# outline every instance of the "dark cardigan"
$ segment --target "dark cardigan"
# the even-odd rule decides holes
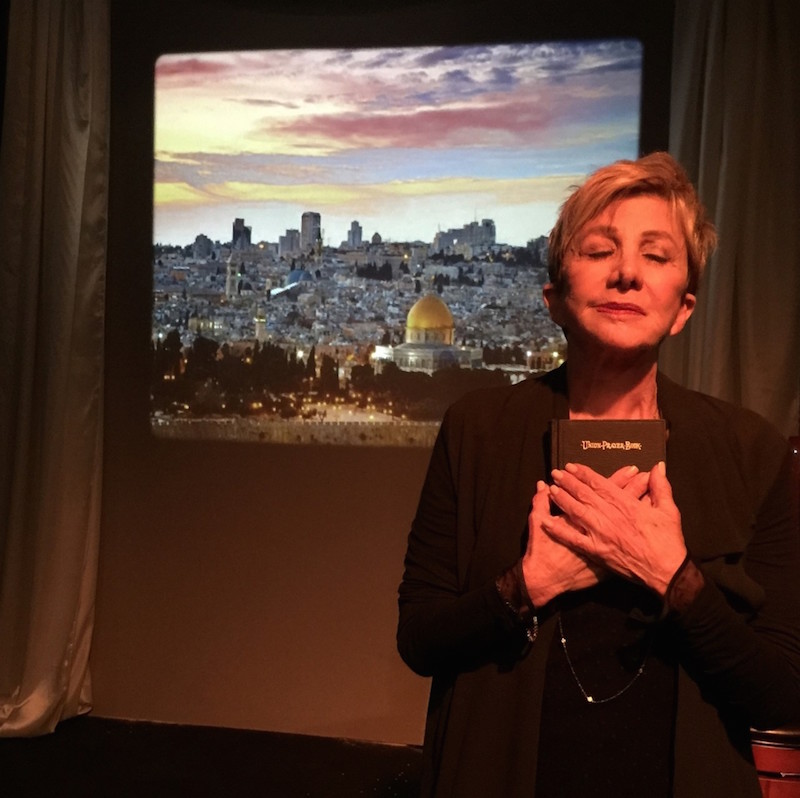
[[[539,639],[529,647],[495,592],[494,580],[524,552],[531,499],[538,479],[548,478],[548,421],[567,415],[565,368],[538,379],[468,395],[448,410],[434,449],[410,536],[399,600],[398,648],[404,660],[419,674],[433,676],[426,730],[423,795],[487,798],[534,796],[539,722],[546,661],[557,617],[550,606],[541,609]],[[707,577],[704,590],[685,614],[668,620],[678,662],[673,781],[675,798],[760,796],[749,740],[749,727],[770,728],[800,720],[800,546],[786,441],[758,415],[683,388],[658,375],[658,404],[668,424],[667,472],[681,516],[687,546]]]

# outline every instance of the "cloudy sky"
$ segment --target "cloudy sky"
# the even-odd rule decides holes
[[[188,244],[200,233],[229,242],[234,217],[244,217],[254,240],[275,242],[289,228],[299,229],[303,211],[320,212],[325,243],[335,246],[346,239],[351,220],[360,221],[366,238],[377,232],[387,241],[432,240],[437,230],[460,227],[474,220],[493,218],[500,242],[519,245],[548,232],[568,189],[601,163],[637,155],[641,57],[640,43],[631,40],[607,42],[561,42],[488,46],[180,54],[161,55],[156,66],[154,242]]]

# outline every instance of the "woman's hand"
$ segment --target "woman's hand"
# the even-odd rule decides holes
[[[538,481],[529,518],[529,532],[526,552],[523,558],[522,567],[526,588],[534,606],[541,607],[561,593],[581,589],[595,585],[607,574],[606,569],[575,548],[567,545],[546,531],[548,524],[555,520],[552,514],[550,501],[551,489],[542,481]],[[639,500],[647,490],[648,481],[647,474],[640,473],[634,468],[625,468],[615,473],[609,480],[616,488],[624,492],[634,500]]]
[[[674,502],[663,462],[650,470],[646,493],[640,496],[615,484],[613,478],[606,479],[587,466],[568,464],[564,471],[553,470],[554,485],[549,490],[550,497],[563,512],[563,516],[548,514],[541,519],[541,527],[555,541],[569,548],[575,555],[647,586],[663,598],[673,576],[684,560],[687,552],[682,531],[680,513]]]

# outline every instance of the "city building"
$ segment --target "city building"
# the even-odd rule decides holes
[[[285,235],[279,237],[278,252],[279,257],[297,254],[301,251],[300,240],[300,231],[296,229],[287,229]]]
[[[236,218],[233,223],[232,238],[232,249],[239,250],[248,249],[251,245],[251,236],[252,228],[244,225],[244,219],[240,218]]]
[[[347,239],[347,244],[350,249],[356,249],[361,247],[363,233],[361,225],[355,219],[351,224]]]
[[[376,346],[372,358],[376,373],[380,373],[387,363],[392,362],[405,371],[416,371],[431,374],[438,370],[453,367],[478,369],[483,367],[483,356],[481,347],[455,346],[455,323],[451,312],[444,300],[433,294],[427,294],[414,304],[407,315],[404,343],[394,346]]]
[[[306,254],[314,250],[321,238],[321,217],[319,213],[307,211],[303,213],[301,218],[300,241],[300,246],[302,253]]]
[[[239,276],[237,264],[233,260],[232,254],[227,260],[226,269],[225,294],[228,299],[234,299],[238,294],[238,288]]]
[[[432,251],[438,253],[447,253],[468,255],[469,257],[486,252],[496,244],[496,231],[494,221],[490,219],[483,219],[480,223],[472,222],[460,228],[453,228],[446,231],[438,231],[434,238]]]
[[[192,249],[192,254],[195,259],[205,259],[210,258],[214,250],[214,245],[211,239],[203,234],[199,234],[195,239]]]

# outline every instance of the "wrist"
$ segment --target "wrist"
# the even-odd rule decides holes
[[[522,571],[522,564],[520,560],[501,574],[495,581],[495,588],[509,615],[518,626],[522,627],[529,642],[533,642],[536,638],[538,633],[538,619],[535,607],[528,593]]]
[[[688,551],[686,556],[672,578],[665,593],[662,617],[672,614],[678,614],[687,610],[697,597],[705,584],[705,580],[702,572],[693,561]]]
[[[532,606],[543,608],[558,595],[566,590],[566,586],[554,584],[552,580],[542,583],[541,569],[532,568],[532,558],[522,559],[519,564],[519,573],[527,596]],[[531,572],[527,573],[525,568],[526,564],[531,568]]]
[[[683,546],[681,551],[663,555],[659,564],[659,570],[653,574],[649,582],[646,578],[644,583],[654,591],[663,602],[667,601],[668,596],[677,577],[685,567],[690,558],[687,548]]]

